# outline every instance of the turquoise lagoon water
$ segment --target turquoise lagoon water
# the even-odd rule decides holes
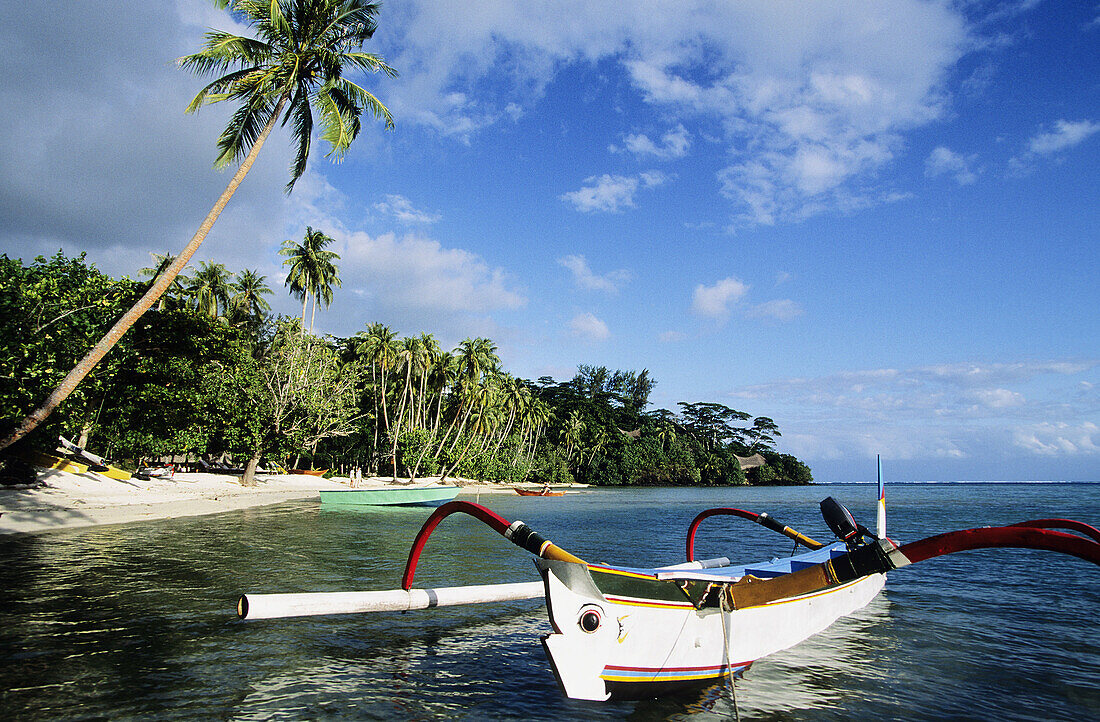
[[[225,514],[0,538],[0,709],[6,719],[378,719],[669,720],[727,719],[735,713],[730,692],[721,685],[679,698],[608,704],[573,701],[560,695],[538,639],[551,630],[541,603],[529,601],[386,615],[362,615],[240,622],[233,613],[240,592],[340,591],[397,588],[408,548],[429,510],[406,508],[328,511],[315,502],[292,502]],[[807,643],[758,661],[736,685],[736,702],[742,719],[791,720],[1100,719],[1100,568],[1057,554],[1015,550],[966,552],[891,573],[884,595]],[[479,500],[509,520],[522,519],[561,546],[586,559],[642,566],[682,562],[687,525],[704,508],[729,505],[769,513],[812,536],[827,537],[816,506],[828,494],[847,504],[862,523],[873,527],[875,488],[868,485],[830,485],[798,488],[594,490],[552,499],[488,494]],[[1100,484],[933,484],[888,486],[889,535],[902,542],[953,529],[1061,515],[1100,525]],[[443,522],[428,544],[418,570],[418,587],[537,580],[530,558],[474,520],[456,515]],[[754,524],[719,516],[705,521],[696,540],[696,555],[756,560],[791,551],[785,540]]]

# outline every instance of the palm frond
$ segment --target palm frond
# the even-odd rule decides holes
[[[290,35],[293,31],[284,14],[279,0],[270,0],[268,4],[268,11],[265,19],[270,23],[272,30],[281,35]]]
[[[296,144],[296,155],[290,167],[291,178],[285,188],[285,192],[290,193],[295,183],[306,171],[313,127],[313,119],[311,105],[308,98],[299,97],[306,94],[303,89],[299,89],[297,94],[290,104],[291,112],[293,112],[293,132]]]
[[[258,68],[246,68],[216,79],[199,92],[187,107],[185,112],[190,113],[195,112],[204,105],[214,103],[231,97],[230,93],[226,92],[250,74],[256,72]]]
[[[321,113],[321,137],[331,145],[331,151],[326,155],[340,159],[358,132],[357,121],[357,114],[350,112],[347,96],[337,88],[319,90],[315,97]]]
[[[221,31],[211,31],[205,34],[206,43],[203,49],[198,52],[178,58],[177,63],[180,67],[200,75],[225,71],[236,64],[259,64],[270,61],[271,55],[271,47],[262,41]]]
[[[344,60],[355,67],[370,72],[382,72],[391,78],[395,78],[399,77],[399,72],[394,68],[389,65],[379,56],[373,53],[355,52],[344,52],[341,55]]]
[[[336,85],[353,98],[361,110],[364,109],[371,113],[374,118],[384,120],[386,129],[392,131],[395,127],[393,118],[389,110],[373,94],[346,78],[341,78],[336,81]]]
[[[257,95],[236,111],[217,142],[220,153],[215,162],[215,166],[221,168],[246,155],[267,122],[273,109],[269,97]]]

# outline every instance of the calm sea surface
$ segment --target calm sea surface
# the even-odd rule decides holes
[[[330,511],[311,501],[289,503],[225,514],[0,538],[0,715],[13,720],[114,719],[438,719],[635,720],[728,719],[735,711],[728,688],[720,686],[680,698],[612,704],[571,701],[560,694],[538,640],[550,630],[541,601],[528,601],[386,615],[361,615],[239,622],[233,612],[239,593],[397,589],[408,549],[429,509]],[[1009,550],[965,552],[893,572],[884,591],[870,606],[791,650],[759,660],[735,686],[741,719],[794,720],[979,719],[1100,720],[1100,567],[1052,553]],[[874,527],[874,486],[831,485],[802,488],[598,490],[556,498],[484,495],[479,500],[509,520],[520,519],[583,559],[643,566],[682,562],[687,525],[704,508],[727,505],[766,512],[820,540],[828,536],[816,506],[823,497],[834,495],[867,526]],[[949,530],[1060,515],[1100,525],[1100,484],[938,484],[888,486],[889,534],[902,543]],[[538,580],[530,557],[467,516],[451,516],[438,527],[420,560],[418,587]],[[701,525],[695,555],[755,561],[791,551],[787,541],[752,523],[716,516]]]

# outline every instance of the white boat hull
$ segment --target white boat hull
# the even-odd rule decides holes
[[[794,645],[827,628],[834,621],[867,605],[882,590],[886,575],[875,574],[809,594],[739,610],[722,611],[717,607],[698,609],[686,599],[678,601],[601,594],[586,565],[541,561],[537,563],[544,577],[548,610],[555,633],[544,638],[544,646],[563,690],[570,698],[594,700],[656,696],[680,688],[707,685],[748,667],[754,660]]]

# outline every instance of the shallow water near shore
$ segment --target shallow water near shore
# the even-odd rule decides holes
[[[551,630],[540,600],[383,615],[357,615],[240,622],[233,611],[239,593],[397,589],[411,541],[429,512],[423,507],[329,511],[314,501],[297,501],[215,515],[0,537],[0,708],[8,719],[450,719],[607,720],[724,719],[735,714],[730,692],[724,684],[673,699],[604,704],[568,700],[560,693],[538,639]],[[794,720],[899,719],[1098,719],[1100,711],[1100,567],[1054,553],[1005,550],[960,553],[894,572],[873,604],[791,650],[758,661],[735,686],[741,719]],[[590,490],[550,499],[486,494],[479,501],[509,520],[521,519],[564,548],[586,559],[643,566],[682,562],[686,529],[699,510],[720,505],[766,512],[820,540],[828,537],[816,506],[827,495],[841,500],[866,526],[874,526],[874,486],[825,485],[796,488]],[[949,530],[1055,516],[1100,524],[1100,484],[936,484],[888,486],[889,535],[902,543]],[[417,570],[417,587],[537,580],[530,557],[467,516],[446,519],[431,537]],[[762,527],[730,518],[712,518],[703,524],[696,539],[696,556],[755,560],[788,553],[791,545]]]

